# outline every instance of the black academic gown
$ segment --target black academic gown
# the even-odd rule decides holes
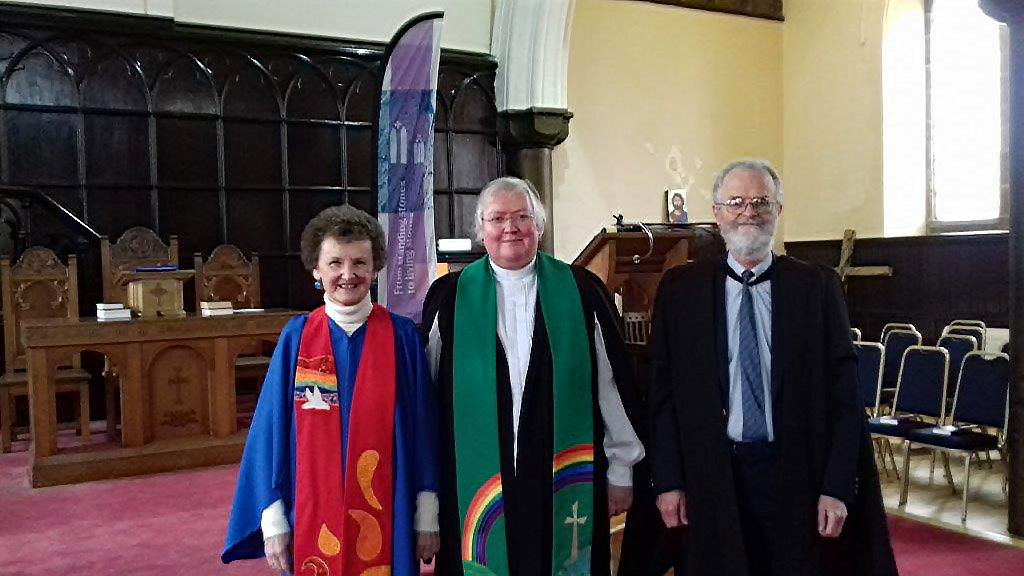
[[[538,297],[530,359],[520,414],[517,467],[513,465],[512,399],[506,356],[496,333],[494,341],[497,351],[497,392],[499,443],[509,568],[511,576],[541,576],[551,572],[553,423],[552,362],[544,320]],[[456,290],[459,272],[440,277],[431,287],[425,301],[422,328],[425,342],[436,317],[442,344],[437,380],[439,404],[440,502],[440,549],[435,570],[439,576],[463,575],[459,545],[461,538],[457,491],[453,411],[452,362]],[[592,575],[609,575],[610,558],[607,501],[607,459],[603,450],[604,431],[598,401],[596,356],[594,348],[594,317],[601,323],[606,349],[627,415],[632,413],[635,402],[632,392],[633,374],[609,295],[600,280],[590,272],[573,267],[573,272],[581,297],[591,350],[595,460],[592,561]]]
[[[772,375],[773,420],[776,442],[780,444],[778,530],[772,543],[774,552],[772,574],[779,576],[856,575],[896,575],[874,461],[855,382],[856,358],[849,335],[847,312],[839,279],[833,271],[783,256],[777,257],[772,274]],[[725,262],[721,261],[686,265],[669,271],[661,281],[654,309],[652,342],[653,372],[649,402],[652,431],[648,450],[656,495],[676,488],[685,491],[689,526],[683,532],[683,553],[680,564],[686,576],[744,576],[748,575],[735,493],[731,457],[726,433],[728,402],[728,350],[725,320]],[[817,502],[821,493],[841,499],[850,512],[840,538],[831,540],[819,537],[816,525]]]

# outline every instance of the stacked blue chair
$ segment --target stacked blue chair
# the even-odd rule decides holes
[[[980,320],[962,319],[952,320],[948,325],[951,326],[976,326],[986,330],[987,327],[985,322]]]
[[[873,437],[881,440],[885,450],[891,454],[892,449],[891,440],[904,440],[912,430],[934,426],[936,422],[941,423],[945,416],[945,402],[946,380],[948,372],[948,352],[943,348],[924,346],[910,346],[904,353],[900,367],[891,414],[868,419],[868,427]],[[947,478],[951,476],[947,470]]]
[[[867,416],[871,418],[878,416],[882,408],[881,401],[881,387],[884,358],[884,348],[880,343],[858,341],[854,343],[858,358],[858,386],[863,406]],[[900,477],[890,445],[876,437],[875,444],[881,469],[888,479],[890,462],[895,476]]]
[[[922,446],[948,454],[955,454],[964,456],[964,483],[962,493],[962,521],[966,521],[970,474],[970,462],[973,455],[1003,447],[1008,419],[1010,365],[1008,356],[1003,353],[969,352],[964,359],[957,392],[949,422],[946,426],[921,428],[909,431],[907,435],[907,448],[903,467],[904,473],[900,504],[906,503],[909,487],[907,472],[909,468],[910,449],[912,445]],[[985,431],[982,427],[993,428],[993,432]]]
[[[986,336],[986,328],[980,326],[952,324],[945,327],[942,334],[943,336],[950,335],[957,335],[972,336],[977,340],[979,349],[983,350],[985,346]]]
[[[947,398],[950,402],[956,395],[956,386],[959,381],[959,375],[962,362],[968,353],[978,350],[978,343],[974,337],[970,336],[952,334],[948,334],[941,337],[936,345],[946,349],[949,353],[950,362],[949,367],[948,382],[953,388],[947,391]]]
[[[909,323],[886,323],[883,327],[880,335],[879,342],[885,344],[888,333],[893,330],[901,330],[915,332],[919,332],[913,324]]]
[[[868,416],[874,417],[879,415],[879,396],[881,391],[882,375],[884,360],[884,347],[879,343],[858,341],[854,343],[858,359],[858,385],[863,406]]]
[[[885,402],[895,390],[904,352],[911,346],[919,346],[922,342],[921,334],[915,330],[890,330],[886,334],[882,343],[885,349],[882,383],[882,401]]]

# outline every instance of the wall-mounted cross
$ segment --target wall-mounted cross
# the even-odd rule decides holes
[[[837,271],[841,279],[844,289],[847,287],[847,278],[853,276],[877,276],[887,277],[892,276],[893,269],[889,266],[860,266],[856,267],[852,266],[852,259],[856,234],[855,230],[851,229],[847,229],[844,233],[839,264]]]

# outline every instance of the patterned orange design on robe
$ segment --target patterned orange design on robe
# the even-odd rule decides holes
[[[330,576],[330,571],[323,559],[316,557],[310,557],[303,562],[300,572],[300,576]]]
[[[341,549],[341,542],[330,530],[326,524],[322,524],[321,528],[318,535],[318,548],[326,555],[332,557],[340,553]]]
[[[383,544],[380,526],[377,520],[370,514],[364,511],[356,509],[350,509],[349,513],[359,526],[359,533],[356,543],[356,553],[359,558],[365,562],[371,561],[379,555]]]
[[[382,510],[382,506],[373,490],[372,483],[374,473],[380,460],[380,454],[375,450],[366,450],[359,457],[357,465],[357,479],[365,500],[376,510]]]

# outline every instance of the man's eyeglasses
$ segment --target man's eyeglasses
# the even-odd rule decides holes
[[[716,202],[714,206],[724,207],[730,214],[737,215],[742,214],[748,206],[752,207],[755,213],[760,214],[765,214],[771,211],[776,203],[766,197],[762,197],[747,199],[740,197],[735,197],[723,202]]]
[[[507,224],[511,224],[517,227],[522,227],[530,225],[534,222],[534,215],[527,212],[520,212],[511,214],[496,214],[484,217],[483,221],[490,225],[503,227]]]

